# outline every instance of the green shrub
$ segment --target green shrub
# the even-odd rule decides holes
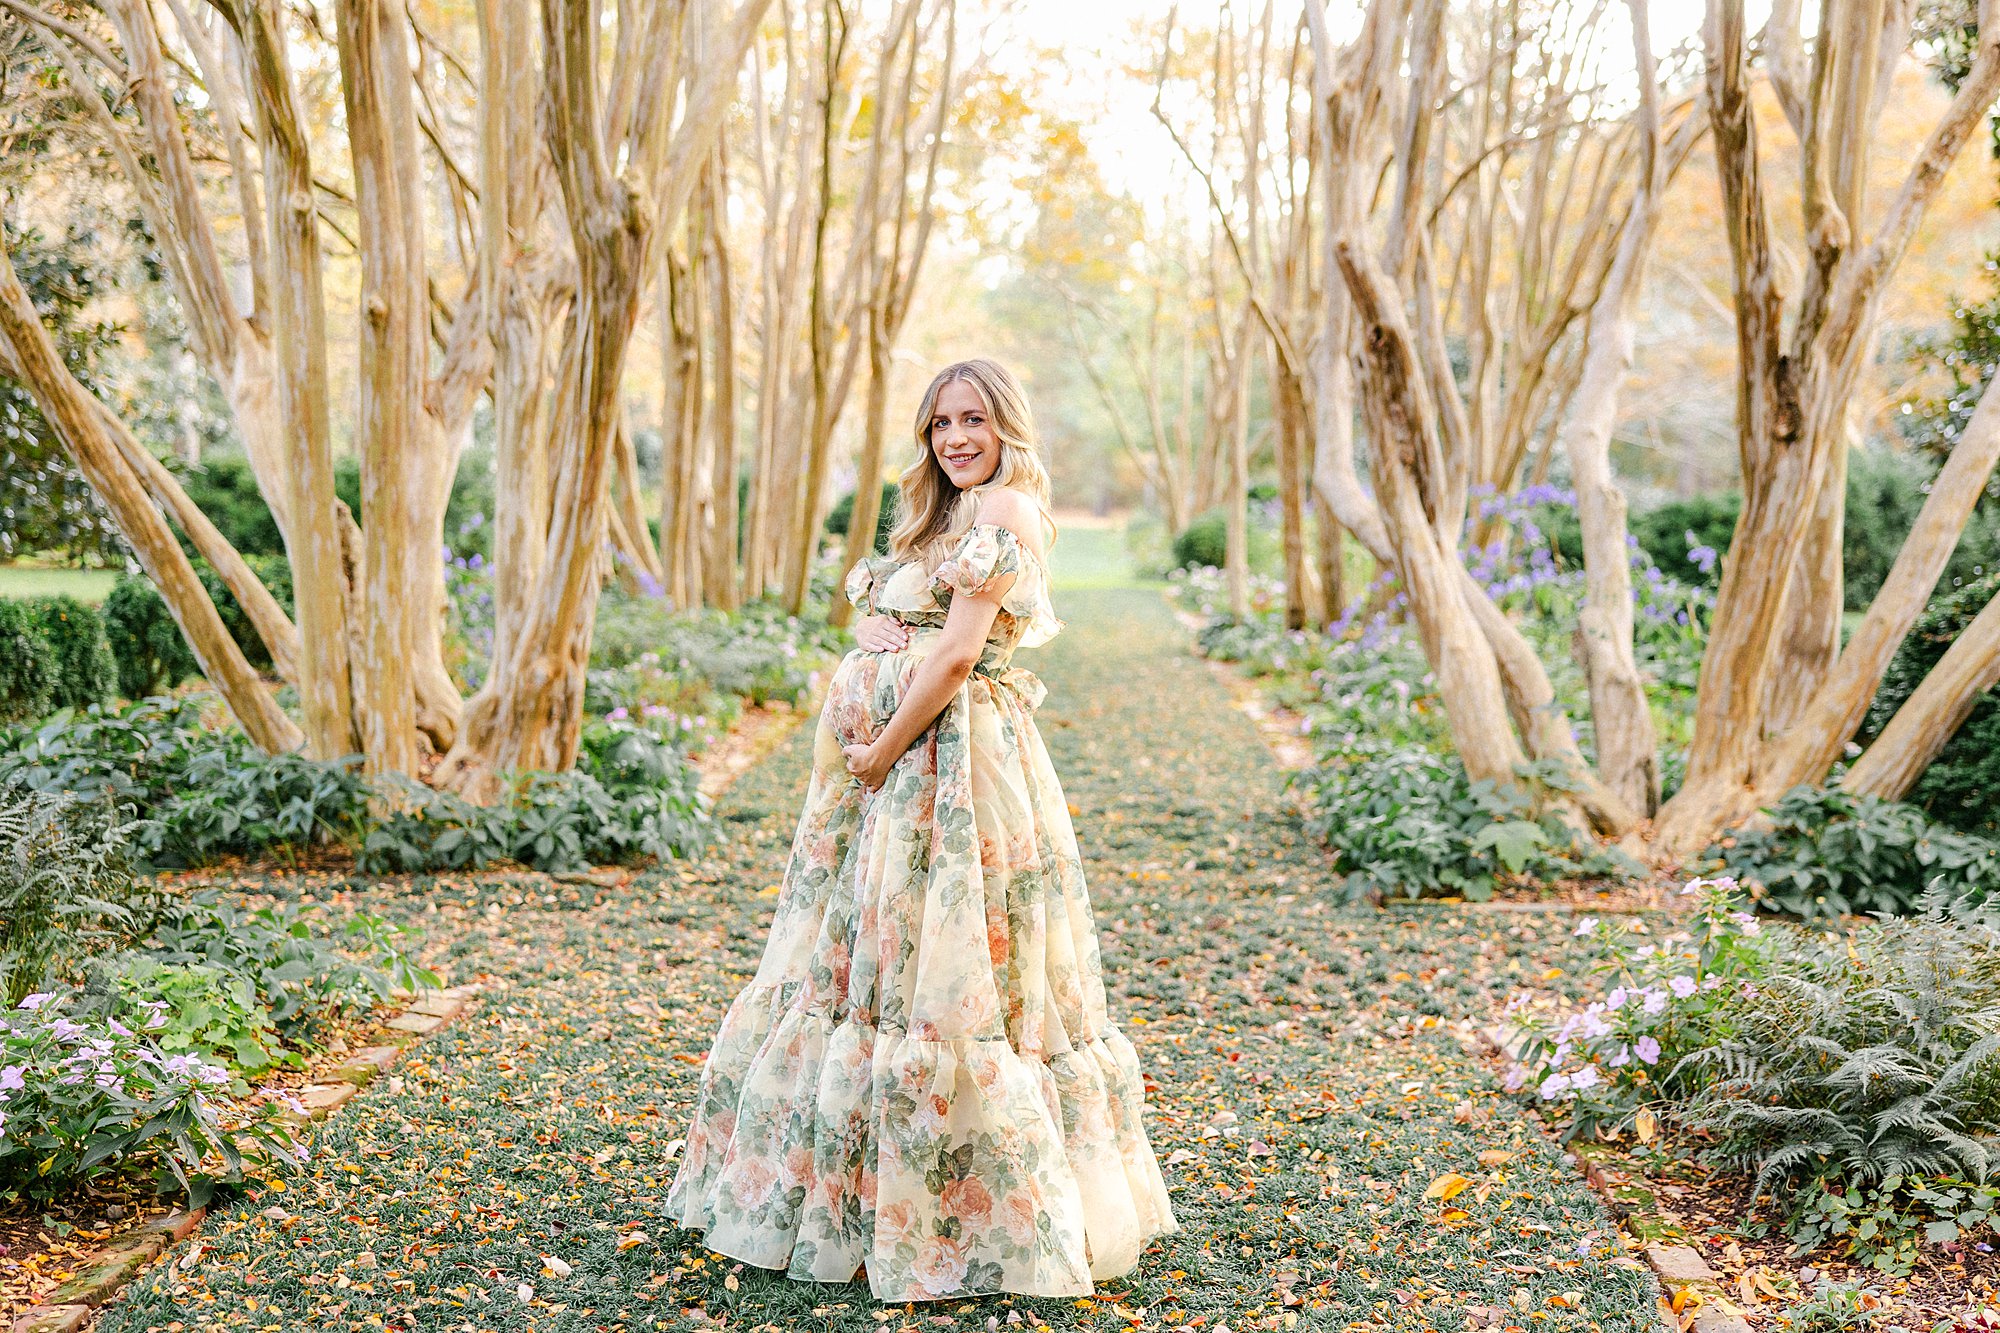
[[[121,825],[110,803],[56,791],[35,791],[0,781],[0,998],[9,1006],[91,953],[122,944],[140,924],[147,895],[137,884],[126,861]]]
[[[1967,833],[2000,834],[2000,806],[1992,798],[2000,788],[2000,703],[1990,691],[1975,703],[1960,727],[1908,794],[1906,800],[1945,826]],[[1858,739],[1871,744],[1974,617],[2000,590],[2000,571],[1979,577],[1936,594],[1900,645],[1884,675]]]
[[[885,482],[881,488],[874,550],[876,554],[887,554],[889,547],[890,536],[899,517],[900,489],[896,484]],[[856,491],[848,491],[841,496],[830,509],[824,523],[825,531],[844,538],[848,533],[857,495]]]
[[[118,581],[104,603],[104,630],[117,666],[119,691],[133,700],[161,692],[199,674],[198,662],[154,584],[144,575],[128,575]],[[225,626],[253,668],[264,672],[272,667],[269,651],[243,608],[217,571],[203,560],[194,560],[195,571]],[[289,615],[293,610],[293,587],[290,566],[283,556],[249,555],[245,562]]]
[[[1389,897],[1460,896],[1474,901],[1490,898],[1501,881],[1596,877],[1620,873],[1625,861],[1580,843],[1561,821],[1543,810],[1531,786],[1549,784],[1554,775],[1544,766],[1529,773],[1524,784],[1503,786],[1484,780],[1471,782],[1456,756],[1369,738],[1359,738],[1337,761],[1316,766],[1305,775],[1315,794],[1307,828],[1338,853],[1348,895],[1357,897],[1373,889]]]
[[[141,945],[147,956],[168,964],[212,967],[246,980],[278,1031],[289,1041],[310,1036],[327,1017],[387,1001],[394,992],[437,987],[441,979],[415,962],[416,932],[363,912],[347,917],[330,936],[303,917],[292,903],[250,910],[236,907],[209,893],[167,902]]]
[[[1740,830],[1727,847],[1711,848],[1734,878],[1757,886],[1769,907],[1799,915],[1910,912],[1933,886],[1951,894],[1985,894],[2000,882],[2000,846],[1932,824],[1915,807],[1870,796],[1856,797],[1837,788],[1799,786],[1769,809],[1769,826]]]
[[[1804,1248],[1838,1240],[1857,1260],[1905,1272],[1920,1243],[1944,1243],[1992,1226],[2000,1186],[2000,1014],[2000,919],[1989,910],[1933,892],[1915,917],[1887,917],[1847,935],[1763,923],[1746,911],[1735,883],[1725,879],[1688,884],[1694,905],[1673,912],[1674,929],[1662,935],[1637,918],[1613,925],[1584,919],[1575,934],[1602,941],[1586,994],[1566,996],[1557,1016],[1522,995],[1508,1009],[1527,1036],[1509,1086],[1532,1087],[1542,1103],[1570,1110],[1569,1134],[1631,1128],[1645,1114],[1693,1136],[1691,1145],[1720,1165],[1758,1176],[1753,1193],[1772,1192],[1781,1226]]]
[[[145,575],[127,575],[120,578],[106,598],[102,610],[105,633],[115,665],[119,693],[134,700],[162,692],[197,672],[195,661],[165,603]]]
[[[80,709],[110,701],[116,676],[105,634],[103,619],[96,609],[72,597],[62,595],[32,599],[28,604],[37,618],[40,633],[47,646],[53,679],[50,704],[56,708]]]
[[[162,1192],[177,1185],[194,1207],[208,1203],[218,1184],[242,1180],[243,1148],[255,1144],[272,1169],[304,1158],[270,1107],[226,1131],[212,1095],[232,1080],[228,1070],[191,1055],[163,1053],[150,1035],[107,1015],[64,1014],[64,997],[40,992],[0,1016],[0,1063],[19,1084],[7,1090],[5,1134],[0,1136],[0,1198],[46,1200],[69,1193],[81,1182],[135,1166],[152,1168]],[[92,1077],[75,1077],[78,1049],[94,1052]]]
[[[0,598],[0,723],[35,719],[48,711],[55,691],[54,664],[36,617],[24,601]]]
[[[406,781],[396,785],[388,811],[367,830],[358,854],[359,866],[370,873],[472,868],[508,860],[542,870],[569,871],[600,863],[626,863],[647,857],[668,861],[695,854],[705,843],[709,824],[708,799],[699,793],[695,772],[674,748],[635,728],[600,726],[587,731],[577,769],[563,774],[531,773],[512,780],[503,799],[489,806],[475,805],[457,794]]]
[[[1172,541],[1172,556],[1175,567],[1224,566],[1226,559],[1227,535],[1227,520],[1223,509],[1214,509],[1197,516]]]
[[[1879,1326],[1883,1303],[1876,1294],[1855,1283],[1836,1284],[1821,1276],[1811,1297],[1788,1313],[1791,1333],[1865,1333]]]

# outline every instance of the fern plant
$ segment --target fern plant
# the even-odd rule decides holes
[[[121,944],[141,929],[142,906],[150,895],[138,885],[124,857],[121,823],[109,802],[0,782],[0,992],[11,1009],[56,969],[89,954]]]
[[[1684,1122],[1715,1135],[1714,1154],[1723,1161],[1758,1173],[1758,1186],[1791,1200],[1807,1185],[1827,1180],[1868,1185],[1893,1177],[1956,1177],[1980,1183],[2000,1174],[2000,920],[1993,912],[1931,893],[1917,918],[1889,918],[1850,937],[1803,937],[1796,953],[1764,978],[1738,1012],[1732,1037],[1688,1056],[1681,1065],[1703,1089],[1683,1111]]]

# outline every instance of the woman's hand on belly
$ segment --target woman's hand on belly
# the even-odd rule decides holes
[[[858,646],[867,652],[880,653],[902,652],[909,644],[909,629],[894,617],[882,615],[868,615],[856,622],[855,635]]]

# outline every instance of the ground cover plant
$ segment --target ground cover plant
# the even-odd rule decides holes
[[[1196,643],[1211,658],[1237,663],[1261,680],[1275,702],[1301,712],[1318,758],[1300,780],[1308,798],[1309,826],[1339,854],[1349,891],[1360,895],[1489,897],[1504,886],[1620,877],[1637,869],[1628,859],[1602,851],[1562,813],[1566,782],[1556,765],[1528,765],[1509,784],[1470,780],[1452,749],[1441,702],[1391,579],[1379,578],[1337,623],[1318,633],[1284,629],[1281,587],[1272,579],[1253,580],[1253,614],[1241,620],[1225,615],[1221,572],[1208,567],[1172,574],[1169,589],[1181,606],[1205,619]],[[1573,497],[1554,487],[1537,487],[1511,496],[1483,496],[1467,526],[1494,534],[1474,552],[1474,575],[1521,625],[1545,661],[1559,693],[1579,702],[1586,683],[1569,650],[1582,590],[1581,570],[1564,567],[1551,529],[1574,518]],[[1633,544],[1639,655],[1657,682],[1655,697],[1669,734],[1685,733],[1696,681],[1707,595],[1699,586],[1666,574]],[[1592,738],[1578,736],[1588,754]]]

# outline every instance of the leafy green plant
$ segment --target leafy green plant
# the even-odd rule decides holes
[[[150,1033],[164,1052],[194,1055],[229,1066],[237,1075],[255,1077],[279,1065],[302,1066],[302,1057],[283,1048],[270,1016],[248,978],[220,967],[170,962],[137,952],[113,956],[99,965],[116,992],[128,1017],[141,1011],[142,1003],[157,1001],[159,1008],[146,1007],[164,1020]]]
[[[167,902],[141,946],[148,956],[168,965],[208,967],[245,980],[279,1032],[289,1040],[309,1036],[327,1016],[385,1001],[395,992],[437,987],[441,978],[414,961],[415,932],[368,913],[355,913],[329,935],[288,903],[251,910],[237,907],[209,893]]]
[[[1836,1184],[1802,1192],[1784,1229],[1801,1252],[1811,1252],[1828,1243],[1840,1246],[1840,1252],[1858,1263],[1885,1273],[1902,1274],[1913,1270],[1925,1245],[1960,1245],[2000,1230],[2000,1184],[1985,1185],[1949,1179],[1910,1179],[1894,1174],[1872,1185]]]
[[[1932,886],[1949,895],[1988,893],[2000,880],[2000,845],[1934,825],[1912,806],[1868,796],[1856,797],[1838,789],[1801,786],[1787,793],[1769,810],[1769,826],[1738,831],[1728,845],[1710,849],[1734,878],[1755,886],[1768,906],[1802,916],[1912,911]]]
[[[1623,860],[1582,843],[1546,807],[1533,788],[1556,780],[1546,767],[1530,771],[1520,786],[1470,780],[1456,757],[1414,747],[1360,739],[1339,760],[1308,771],[1315,799],[1306,826],[1338,853],[1350,897],[1376,890],[1386,895],[1415,898],[1440,894],[1478,900],[1489,899],[1502,879],[1549,879],[1606,876],[1625,869]]]
[[[1674,1099],[1693,1093],[1700,1085],[1683,1061],[1735,1034],[1734,1005],[1765,978],[1783,941],[1748,912],[1733,881],[1695,879],[1680,890],[1685,903],[1675,914],[1678,927],[1661,938],[1636,919],[1619,923],[1586,916],[1574,927],[1574,937],[1598,943],[1584,1002],[1565,1006],[1558,1021],[1517,1001],[1509,1008],[1524,1039],[1508,1083],[1516,1090],[1530,1086],[1544,1106],[1568,1110],[1567,1135],[1631,1128],[1642,1113],[1662,1118],[1674,1114]]]
[[[1821,1276],[1811,1297],[1792,1309],[1787,1316],[1791,1333],[1865,1333],[1879,1326],[1882,1302],[1878,1294],[1858,1283],[1833,1283]]]
[[[242,1179],[244,1145],[254,1145],[273,1166],[304,1161],[304,1154],[268,1106],[243,1124],[226,1128],[211,1096],[231,1081],[229,1070],[193,1055],[164,1053],[146,1029],[136,1030],[113,1016],[68,1016],[61,996],[37,992],[0,1016],[0,1196],[15,1200],[53,1198],[114,1169],[151,1168],[163,1192],[177,1185],[196,1206],[207,1202],[218,1185]]]
[[[32,790],[0,782],[0,996],[12,1006],[56,972],[95,952],[122,944],[140,925],[146,895],[127,866],[117,814],[107,803],[61,792]]]
[[[1711,1136],[1714,1158],[1758,1174],[1759,1186],[1788,1198],[1823,1180],[1868,1185],[1894,1178],[1951,1177],[1985,1180],[2000,1169],[2000,1031],[2000,927],[1992,916],[1933,894],[1919,917],[1890,917],[1844,940],[1794,933],[1784,957],[1733,1010],[1728,1037],[1685,1057],[1701,1089],[1682,1111],[1686,1124]]]

